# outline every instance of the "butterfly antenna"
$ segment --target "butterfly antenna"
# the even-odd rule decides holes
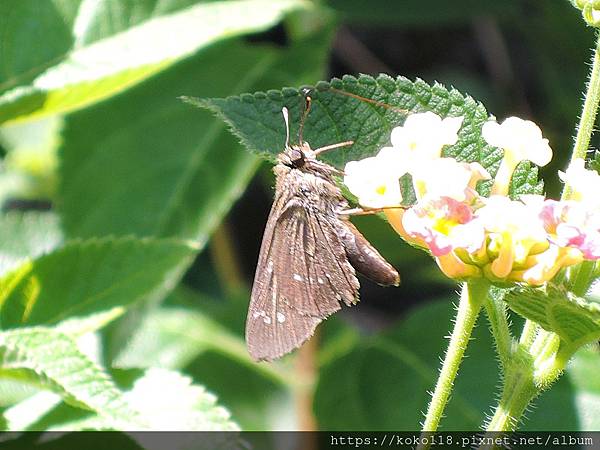
[[[288,110],[286,107],[282,107],[282,112],[284,119],[285,124],[286,132],[285,149],[289,147],[289,139],[290,135],[289,126],[289,117]]]
[[[394,106],[383,102],[368,98],[349,92],[338,89],[329,86],[329,90],[335,93],[349,97],[384,108],[404,114],[410,114],[411,111],[407,109]]]
[[[318,155],[326,151],[342,147],[350,146],[354,144],[354,141],[345,141],[339,143],[333,144],[318,148],[314,150],[313,151],[313,155],[317,156]]]
[[[301,146],[303,143],[303,134],[304,124],[309,113],[311,108],[311,104],[312,100],[310,96],[305,94],[305,105],[303,113],[300,122],[298,137],[299,143]]]

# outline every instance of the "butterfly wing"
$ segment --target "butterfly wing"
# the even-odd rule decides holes
[[[269,360],[277,358],[298,347],[312,336],[317,325],[330,315],[340,309],[340,301],[350,305],[356,301],[359,284],[336,230],[337,217],[328,216],[299,196],[292,196],[288,199],[277,198],[270,214],[262,244],[253,287],[246,326],[246,341],[250,355],[257,360]]]

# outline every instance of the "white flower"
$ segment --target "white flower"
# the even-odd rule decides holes
[[[505,153],[504,158],[515,162],[515,166],[520,161],[527,160],[532,162],[539,166],[544,166],[549,163],[552,157],[552,151],[548,143],[548,139],[543,138],[541,130],[534,122],[521,119],[517,117],[509,117],[501,124],[491,121],[484,124],[482,128],[482,135],[489,144],[504,149]]]
[[[552,152],[547,139],[543,138],[541,130],[534,122],[514,117],[509,117],[501,124],[491,121],[484,124],[482,128],[482,137],[491,145],[504,149],[504,156],[495,178],[492,194],[507,195],[509,188],[510,180],[515,169],[519,162],[526,160],[530,161],[539,166],[544,166],[549,163],[552,157]]]
[[[344,182],[352,194],[356,196],[360,205],[371,208],[381,208],[395,206],[400,204],[402,200],[399,183],[399,178],[407,171],[402,171],[396,159],[390,158],[388,151],[382,151],[375,157],[371,157],[356,161],[351,161],[346,164],[344,171]]]
[[[392,146],[402,154],[402,158],[407,160],[422,159],[430,160],[440,157],[443,145],[451,145],[457,142],[457,134],[462,124],[463,117],[451,117],[443,119],[432,112],[426,112],[409,115],[403,126],[397,127],[392,130],[391,137]]]
[[[435,198],[440,197],[448,197],[461,202],[473,197],[475,194],[474,188],[478,180],[491,178],[489,174],[479,163],[467,163],[459,162],[453,158],[439,158],[427,162],[421,161],[420,164],[413,165],[412,177],[416,195],[418,199],[424,198],[426,196]]]
[[[560,178],[570,187],[571,191],[570,199],[580,202],[585,202],[590,209],[600,209],[600,176],[596,171],[585,169],[585,161],[582,159],[576,159],[571,163],[566,172],[559,172]]]
[[[538,211],[520,201],[516,201],[503,196],[491,196],[485,200],[485,206],[476,211],[476,217],[480,220],[487,231],[497,233],[503,233],[507,232],[511,234],[515,240],[524,239],[532,239],[536,241],[546,241],[546,233],[542,223],[538,216]]]

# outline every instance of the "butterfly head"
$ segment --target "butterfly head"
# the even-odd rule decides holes
[[[279,156],[279,161],[290,168],[300,169],[304,168],[308,161],[316,159],[314,153],[307,142],[303,142],[300,133],[299,138],[300,141],[299,145],[290,145],[288,110],[284,107],[282,111],[285,123],[286,131],[285,149]]]

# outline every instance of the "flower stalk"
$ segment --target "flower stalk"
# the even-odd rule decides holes
[[[600,101],[600,32],[597,36],[597,41],[594,53],[590,75],[582,111],[577,129],[576,137],[571,159],[570,165],[578,159],[585,159],[593,130]],[[569,199],[571,194],[571,188],[567,185],[564,190],[562,195],[562,199]]]
[[[454,327],[439,377],[429,405],[426,417],[422,428],[423,432],[432,432],[437,430],[452,389],[455,379],[481,308],[488,295],[490,285],[483,279],[469,281],[463,284],[459,305]],[[429,447],[423,446],[423,450]]]
[[[534,382],[531,368],[525,367],[508,370],[505,376],[503,390],[500,401],[487,427],[487,431],[501,432],[508,431],[514,431],[519,422],[520,418],[526,409],[528,404],[540,393]]]

